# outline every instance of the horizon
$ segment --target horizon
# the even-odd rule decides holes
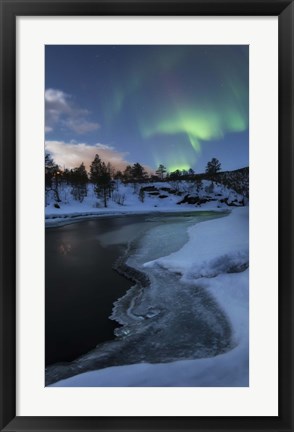
[[[86,165],[83,161],[80,161],[80,163],[78,163],[70,168],[64,165],[63,167],[60,165],[56,163],[56,164],[61,172],[65,172],[63,171],[68,170],[70,171],[74,169],[79,167],[82,164],[84,164],[87,174],[90,174],[90,165]],[[206,174],[206,168],[202,171],[197,172],[191,168],[181,170],[182,169],[176,168],[172,171],[167,169],[167,170],[162,180],[165,179],[168,175],[173,173],[177,171],[183,172],[187,172],[191,169],[194,171],[193,175],[201,175]],[[156,168],[152,170],[149,169],[145,167],[138,161],[137,161],[132,164],[129,164],[129,166],[132,166],[137,163],[141,165],[150,176],[156,175]],[[221,166],[220,170],[215,174],[227,172],[231,172],[249,168],[249,165],[245,165],[247,166],[242,166],[238,168],[230,170],[223,170]],[[116,169],[115,168],[115,173],[120,171],[123,173],[124,170]],[[101,158],[102,162],[104,162],[107,166],[108,160],[104,160]],[[45,154],[49,154],[52,158],[52,154],[46,151]],[[96,153],[93,158],[94,161],[95,156],[97,153]],[[53,158],[53,162],[55,163],[55,161]],[[99,153],[98,156],[100,157]],[[113,166],[110,167],[114,168]],[[164,168],[166,168],[165,165]]]

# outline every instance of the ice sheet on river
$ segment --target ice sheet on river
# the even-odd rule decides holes
[[[111,386],[121,385],[140,386],[143,378],[138,375],[138,363],[155,363],[154,368],[147,368],[149,380],[144,376],[145,385],[195,386],[248,385],[248,272],[244,271],[248,266],[248,209],[237,209],[229,216],[195,225],[195,218],[184,218],[179,222],[179,216],[174,220],[169,218],[145,232],[139,239],[131,242],[125,257],[117,265],[118,271],[124,273],[134,281],[135,285],[120,299],[115,303],[111,318],[122,325],[116,329],[117,340],[99,346],[93,351],[68,365],[50,368],[50,382],[86,371],[108,368],[104,370],[95,371],[94,385]],[[162,363],[176,362],[179,367],[183,360],[189,360],[190,378],[179,371],[179,375],[169,374],[174,368],[167,365],[163,374]],[[85,373],[78,377],[59,382],[57,385],[90,385]],[[126,373],[126,368],[133,368],[136,373],[128,380],[119,378],[120,371]],[[230,366],[230,360],[234,359],[233,364],[224,371],[223,356]],[[219,371],[221,377],[216,376],[218,372],[209,369],[221,364]],[[154,370],[157,365],[159,369],[162,380]],[[204,368],[207,377],[203,377],[200,372]],[[132,364],[137,366],[113,367]],[[130,377],[132,369],[126,374]],[[233,374],[231,367],[235,368]]]

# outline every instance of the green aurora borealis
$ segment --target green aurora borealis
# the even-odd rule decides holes
[[[88,105],[91,112],[95,114],[101,126],[96,135],[96,141],[115,146],[118,150],[127,152],[134,161],[138,160],[154,168],[160,163],[165,164],[169,170],[193,168],[197,170],[199,161],[204,160],[206,151],[219,149],[220,158],[233,158],[233,149],[238,156],[238,145],[242,146],[243,165],[248,164],[249,83],[249,48],[245,46],[209,46],[205,45],[177,46],[134,46],[107,46],[87,47],[87,55],[95,54],[96,64],[96,74],[93,67],[88,72],[80,66],[78,70],[84,77],[86,83],[92,80],[93,85],[77,85],[77,79],[73,76],[63,83],[57,82],[57,69],[55,75],[49,67],[48,86],[68,87],[66,92],[73,93],[73,86],[78,99],[91,100]],[[82,47],[71,47],[69,51],[76,49],[76,55],[81,51]],[[84,62],[87,56],[83,53]]]

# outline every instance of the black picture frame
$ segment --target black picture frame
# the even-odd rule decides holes
[[[0,220],[0,273],[1,277],[0,298],[1,302],[0,321],[1,349],[0,362],[0,431],[102,431],[106,430],[127,431],[198,430],[196,431],[219,430],[253,431],[293,431],[293,425],[293,318],[294,314],[292,290],[293,286],[293,231],[292,227],[293,209],[293,116],[294,89],[293,22],[294,6],[292,1],[286,0],[171,0],[145,1],[105,0],[65,0],[61,1],[49,0],[0,0],[1,64],[1,90],[0,94],[1,118],[0,131],[1,135],[0,158],[1,168],[0,201],[1,205]],[[182,16],[186,15],[253,16],[278,16],[279,30],[279,229],[279,416],[273,417],[100,417],[16,417],[16,323],[16,162],[16,31],[16,16],[74,16],[107,15],[171,15]]]

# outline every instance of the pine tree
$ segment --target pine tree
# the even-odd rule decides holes
[[[180,180],[182,175],[181,171],[178,169],[174,171],[169,174],[169,179],[172,180]]]
[[[61,177],[61,171],[59,170],[59,166],[55,163],[53,159],[49,153],[45,153],[45,187],[46,201],[47,199],[47,194],[50,190],[51,191],[55,194],[55,198],[57,202],[61,202],[59,194],[59,189]]]
[[[45,156],[45,185],[46,189],[48,189],[52,188],[52,184],[55,176],[59,169],[58,165],[56,165],[52,157],[49,153],[46,153]]]
[[[131,182],[132,178],[132,169],[131,165],[128,165],[125,169],[123,173],[123,178],[126,183]]]
[[[71,180],[72,170],[68,170],[70,169],[65,168],[63,172],[62,178],[63,180],[67,185],[71,183]]]
[[[95,157],[90,166],[90,181],[95,184],[99,178],[101,171],[102,162],[98,154],[96,154]]]
[[[132,181],[136,182],[140,182],[145,180],[147,178],[147,174],[143,166],[138,163],[135,163],[131,168],[131,173]]]
[[[82,202],[87,195],[87,189],[88,177],[83,161],[80,166],[71,170],[70,177],[72,188],[71,192],[75,199],[81,202]]]
[[[163,180],[164,176],[165,175],[167,171],[166,167],[162,164],[160,164],[158,168],[155,173],[156,173],[157,176],[162,180]]]
[[[206,173],[209,174],[215,174],[221,170],[221,164],[218,159],[214,158],[212,158],[211,161],[208,162],[206,168]]]
[[[94,159],[90,167],[90,178],[91,182],[95,185],[95,192],[98,197],[103,197],[104,207],[107,207],[107,200],[109,196],[109,191],[112,185],[111,182],[111,175],[109,169],[105,163],[101,161],[100,157],[96,154]]]

